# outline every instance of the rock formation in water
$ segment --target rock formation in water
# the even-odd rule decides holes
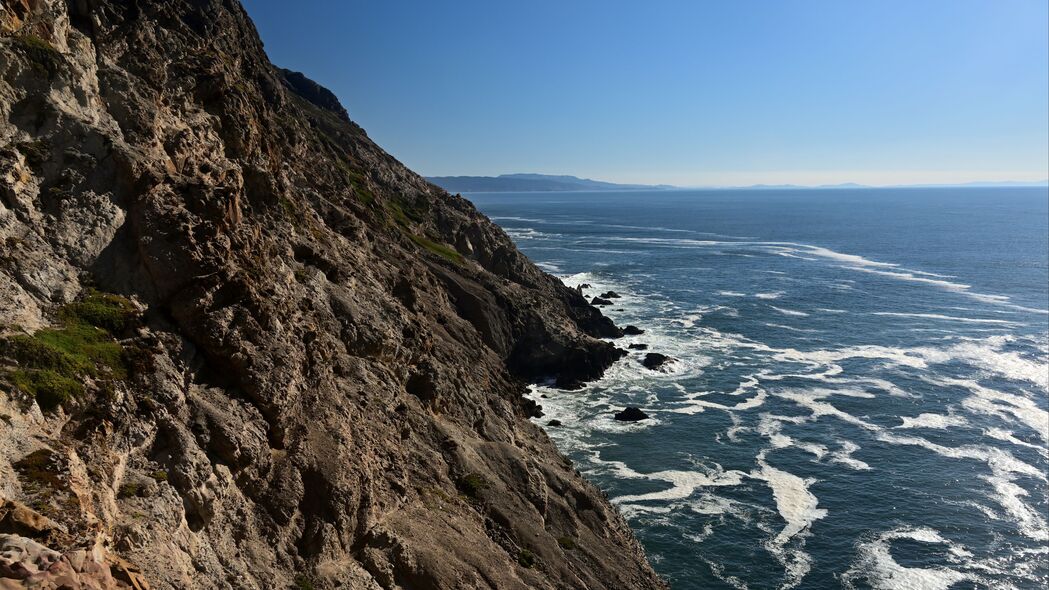
[[[375,145],[330,92],[302,75],[270,65],[248,16],[234,0],[3,0],[0,14],[0,586],[87,588],[663,588],[624,521],[527,418],[536,406],[522,397],[525,382],[550,377],[567,387],[595,378],[624,353],[602,339],[622,333],[580,294],[539,270],[515,249],[508,237],[465,200],[429,184]]]

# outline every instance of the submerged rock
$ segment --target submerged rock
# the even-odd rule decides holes
[[[560,420],[554,419],[550,420],[547,424],[548,427],[557,427],[562,426],[562,422]]]
[[[664,366],[668,361],[673,360],[669,357],[660,353],[647,353],[641,363],[647,368],[653,370],[657,370]]]
[[[614,415],[614,419],[620,421],[626,421],[628,422],[644,420],[649,418],[649,416],[639,408],[635,407],[626,407],[624,410],[619,412]]]
[[[646,350],[648,347],[648,345],[644,343],[633,343],[628,345],[628,348],[634,350]]]

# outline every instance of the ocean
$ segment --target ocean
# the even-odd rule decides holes
[[[1044,188],[968,188],[960,189],[771,190],[472,194],[466,196],[502,227],[528,256],[569,285],[589,284],[588,297],[610,290],[622,296],[603,310],[621,326],[634,323],[646,333],[619,339],[618,345],[648,344],[613,366],[602,379],[574,392],[536,385],[530,393],[546,413],[539,419],[558,446],[628,519],[656,569],[675,588],[1044,588],[1049,582],[1049,487],[1046,476],[1049,465],[1049,192]],[[651,418],[635,423],[616,422],[612,414],[628,405],[641,407]],[[640,362],[646,352],[664,353],[674,359],[662,371],[645,369]]]

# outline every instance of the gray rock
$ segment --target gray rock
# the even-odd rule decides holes
[[[618,421],[625,421],[629,422],[645,420],[649,418],[649,416],[637,407],[627,407],[622,411],[618,412],[614,415],[614,419]]]
[[[645,367],[652,370],[657,370],[663,367],[668,361],[672,360],[671,358],[660,353],[647,353],[642,362]]]
[[[94,289],[123,296],[144,314],[119,342],[130,362],[121,371],[74,375],[85,394],[49,411],[6,381],[0,392],[0,493],[27,506],[47,506],[50,519],[29,544],[20,537],[2,537],[14,568],[67,558],[77,576],[111,573],[116,588],[287,588],[308,583],[318,588],[664,588],[623,519],[598,490],[575,472],[528,416],[540,410],[524,402],[524,382],[552,378],[565,387],[598,377],[624,353],[603,339],[623,334],[579,293],[537,268],[471,203],[431,185],[377,146],[324,87],[271,65],[245,11],[235,2],[212,0],[153,2],[14,0],[0,9],[0,245],[0,339],[50,326],[61,330],[71,303]],[[569,531],[583,550],[561,551],[556,540]],[[473,497],[461,498],[462,478],[478,483]],[[526,550],[536,558],[534,567],[523,567],[515,556]],[[25,462],[41,449],[54,461]],[[108,539],[98,554],[75,553]],[[111,587],[100,579],[85,579],[84,587]],[[58,584],[44,571],[41,585]]]

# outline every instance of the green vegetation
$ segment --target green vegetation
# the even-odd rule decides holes
[[[26,369],[50,371],[67,378],[82,376],[102,377],[108,374],[119,379],[126,377],[126,368],[123,357],[123,349],[106,331],[84,324],[70,324],[58,329],[51,328],[39,330],[31,336],[18,334],[7,339],[6,352]]]
[[[64,488],[64,483],[57,473],[58,468],[54,460],[54,453],[47,449],[41,449],[30,454],[13,464],[14,468],[25,482],[39,487]]]
[[[103,329],[115,334],[123,332],[137,315],[136,309],[130,301],[117,295],[91,290],[83,300],[64,306],[58,315],[66,324],[86,324]]]
[[[390,202],[386,206],[394,221],[399,225],[406,228],[410,227],[412,222],[402,207],[398,203]]]
[[[535,565],[537,560],[535,556],[532,552],[527,549],[522,549],[517,556],[517,560],[520,565],[525,568],[531,568]]]
[[[158,470],[151,473],[149,476],[157,482],[166,482],[168,479],[168,475],[166,471],[162,470]]]
[[[0,340],[0,350],[6,358],[18,362],[18,368],[6,370],[6,377],[20,390],[35,397],[42,410],[51,411],[84,394],[83,377],[91,377],[102,381],[102,390],[113,389],[109,381],[126,379],[128,371],[128,357],[124,349],[113,337],[127,329],[138,314],[130,300],[114,295],[90,291],[81,300],[62,307],[57,314],[62,326],[39,330],[31,335],[19,334]]]
[[[476,473],[472,473],[466,475],[459,480],[459,489],[467,496],[471,498],[478,498],[481,491],[489,486],[488,482],[480,475]]]
[[[447,245],[438,243],[424,237],[413,234],[408,235],[415,243],[429,251],[434,253],[456,264],[463,264],[464,260],[463,256],[453,248]]]
[[[126,483],[121,485],[118,491],[118,498],[130,498],[139,496],[143,491],[141,486],[137,483]]]
[[[53,411],[64,404],[83,395],[84,389],[80,382],[61,375],[51,370],[36,370],[32,371],[16,370],[10,373],[10,377],[15,386],[34,397],[42,410],[48,412]]]
[[[567,536],[563,536],[559,538],[558,537],[557,541],[559,545],[562,549],[568,550],[572,550],[576,548],[576,544],[573,538]]]
[[[304,575],[300,574],[295,577],[294,582],[296,590],[314,590],[314,585],[310,579]]]
[[[33,34],[26,34],[17,37],[16,41],[25,51],[36,54],[47,54],[57,56],[58,52],[49,42]]]
[[[61,57],[58,51],[47,41],[35,35],[29,34],[25,34],[15,38],[16,44],[30,59],[34,68],[40,73],[48,76],[56,72],[61,62]]]

